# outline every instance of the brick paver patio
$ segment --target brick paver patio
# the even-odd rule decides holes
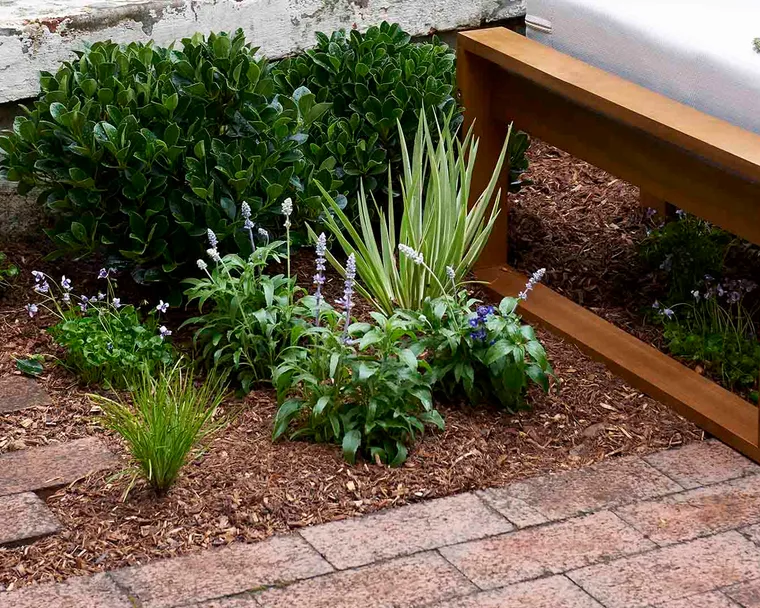
[[[0,608],[322,608],[513,608],[760,608],[760,468],[715,440],[645,457],[627,457],[559,475],[531,479],[500,488],[424,502],[360,518],[328,523],[254,544],[234,544],[227,547],[64,582],[34,586],[0,594]],[[40,510],[33,494],[17,494],[13,501]],[[55,527],[42,513],[40,526]]]

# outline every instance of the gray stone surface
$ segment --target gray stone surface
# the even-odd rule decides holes
[[[38,538],[55,533],[61,528],[60,523],[42,500],[35,494],[30,492],[0,497],[0,545],[8,545],[12,546],[29,543]]]
[[[650,501],[640,502],[617,509],[616,513],[635,528],[660,545],[667,545],[760,522],[760,476],[751,476],[720,484],[696,489]]]
[[[505,497],[517,498],[530,507],[550,520],[562,519],[580,514],[679,491],[683,488],[637,457],[625,457],[561,474],[533,478],[488,492],[495,502]]]
[[[0,594],[0,608],[135,608],[135,604],[121,591],[106,574],[98,574],[93,576],[71,578],[61,583],[49,583],[27,587],[19,590]]]
[[[495,537],[442,548],[442,555],[482,589],[491,589],[550,574],[559,574],[565,571],[651,549],[656,546],[610,512],[602,512],[546,526],[525,529]]]
[[[117,462],[116,458],[111,454],[99,439],[91,437],[64,443],[32,448],[6,454],[0,456],[0,496],[21,492],[47,490],[67,485],[94,472],[114,466]]]
[[[477,589],[439,555],[435,553],[423,553],[408,557],[404,557],[357,569],[344,571],[297,583],[285,588],[266,591],[256,596],[259,605],[265,608],[357,608],[361,607],[386,608],[411,608],[473,592]]]
[[[388,510],[368,517],[355,518],[303,529],[301,533],[332,565],[339,569],[361,566],[378,560],[410,554],[451,544],[485,537],[510,531],[514,526],[489,508],[475,494],[463,494]]]
[[[36,380],[22,376],[16,375],[11,375],[0,378],[0,414],[13,412],[33,407],[42,406],[47,406],[52,404],[50,398],[43,388]]]
[[[153,562],[143,566],[116,571],[111,574],[117,582],[139,599],[141,608],[166,608],[228,596],[271,585],[282,585],[300,579],[327,573],[333,570],[329,564],[300,537],[293,535],[274,537],[264,542],[253,544],[236,544],[220,549],[189,556]]]
[[[661,451],[645,457],[646,461],[686,488],[693,488],[725,481],[746,475],[760,473],[760,467],[731,448],[716,440],[712,439],[707,441],[691,443],[677,449]]]
[[[760,577],[760,549],[736,532],[732,531],[726,533],[692,541],[604,564],[591,566],[568,573],[569,577],[608,608],[642,608],[651,605],[684,598]]]

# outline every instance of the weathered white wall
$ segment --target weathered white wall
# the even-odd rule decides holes
[[[329,32],[342,28],[366,28],[384,20],[400,23],[411,35],[423,35],[436,31],[445,31],[525,15],[525,0],[173,0],[0,0],[0,103],[32,97],[38,93],[38,74],[40,70],[54,71],[61,61],[70,58],[73,50],[81,48],[85,41],[108,39],[120,42],[154,40],[160,44],[166,44],[199,31],[206,32],[243,28],[248,36],[268,57],[277,58],[313,45],[315,31]]]

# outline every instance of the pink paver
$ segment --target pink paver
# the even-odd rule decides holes
[[[554,576],[522,583],[498,590],[482,592],[438,604],[431,608],[604,608],[565,576]]]
[[[651,501],[632,504],[616,510],[618,515],[653,541],[663,546],[709,534],[742,527],[760,521],[760,476],[751,476],[720,484],[701,488]]]
[[[585,568],[567,573],[569,577],[608,608],[638,608],[683,598],[760,577],[760,549],[734,530],[718,535],[660,549],[643,554]]]
[[[333,571],[329,564],[300,537],[293,536],[277,536],[263,542],[252,544],[234,544],[221,549],[208,551],[200,554],[153,562],[146,565],[112,572],[112,576],[120,585],[140,600],[142,608],[166,608],[228,596],[271,585],[279,585]]]
[[[409,608],[427,605],[434,602],[474,592],[476,588],[439,555],[431,552],[404,557],[357,569],[344,571],[297,583],[285,588],[266,591],[256,597],[262,608],[357,608],[361,607],[384,608]]]
[[[519,499],[551,520],[563,519],[587,512],[616,506],[639,500],[648,499],[683,490],[679,485],[637,457],[625,457],[571,472],[534,478],[492,491],[490,495],[497,501],[502,494]]]
[[[0,378],[0,414],[13,412],[33,407],[42,406],[48,406],[52,404],[50,397],[38,382],[32,379],[21,376],[12,375]]]
[[[548,518],[522,500],[508,495],[507,493],[496,489],[489,489],[477,493],[483,500],[500,513],[516,526],[520,528],[538,525],[549,522]]]
[[[91,437],[64,443],[32,448],[0,456],[0,496],[29,491],[49,490],[69,484],[94,472],[112,467],[119,461],[107,449],[99,439]]]
[[[41,499],[33,493],[23,493],[0,497],[0,545],[8,545],[13,546],[28,543],[34,540],[57,532],[61,527],[59,522]]]
[[[18,590],[0,594],[0,608],[135,608],[135,604],[121,591],[106,574],[98,574],[93,576],[72,578],[62,583],[50,583],[39,585],[35,585]]]
[[[557,574],[601,561],[651,549],[656,546],[609,511],[535,528],[527,528],[516,532],[478,541],[474,541],[440,549],[441,553],[462,572],[482,589],[492,589],[517,582],[550,574]]]
[[[754,525],[740,530],[743,534],[749,538],[759,546],[760,546],[760,525]]]
[[[726,481],[747,475],[760,473],[760,467],[726,445],[716,440],[710,440],[688,444],[681,448],[663,451],[644,457],[647,462],[687,489]]]
[[[719,591],[715,591],[665,603],[657,605],[655,608],[737,608],[737,605]]]
[[[740,604],[744,608],[760,608],[760,579],[740,584],[724,590],[725,594]]]
[[[332,565],[339,569],[361,566],[378,560],[410,554],[451,544],[506,532],[514,529],[511,524],[492,510],[474,494],[464,494],[389,510],[367,517],[355,518],[304,529],[300,532]]]

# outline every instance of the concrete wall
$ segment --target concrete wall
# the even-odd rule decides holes
[[[261,51],[272,59],[301,51],[314,44],[314,32],[354,28],[365,29],[384,20],[399,23],[412,35],[421,36],[523,17],[525,13],[525,0],[0,0],[0,128],[7,128],[16,112],[17,102],[32,98],[39,92],[38,77],[40,70],[55,71],[61,62],[68,59],[88,41],[108,39],[121,42],[154,40],[163,46],[197,32],[228,31],[243,27],[250,41],[261,47]],[[16,195],[12,184],[0,183],[0,236],[29,231],[40,223],[40,215],[32,197],[22,198]]]

